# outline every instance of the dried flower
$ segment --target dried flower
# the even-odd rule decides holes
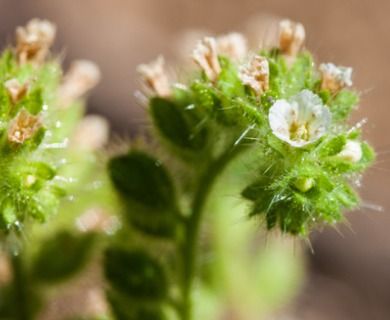
[[[269,66],[268,62],[266,58],[259,55],[254,55],[247,64],[240,66],[238,76],[241,80],[243,84],[248,86],[259,96],[269,89]]]
[[[302,147],[317,140],[324,135],[325,135],[331,124],[331,114],[328,106],[323,106],[320,97],[310,91],[305,89],[296,95],[291,97],[289,101],[284,100],[277,100],[274,105],[270,108],[269,115],[269,120],[272,131],[275,136],[295,147]]]
[[[340,66],[336,66],[332,63],[320,64],[319,70],[322,74],[321,89],[328,89],[332,92],[337,92],[344,88],[348,86],[352,86],[351,76],[352,72],[352,68]]]
[[[33,19],[24,27],[18,27],[16,30],[17,48],[17,52],[18,60],[20,64],[24,64],[29,61],[36,63],[41,63],[45,58],[48,52],[50,47],[54,41],[56,32],[56,28],[54,24],[46,20]]]
[[[20,84],[18,80],[14,78],[5,82],[5,88],[10,99],[12,104],[16,104],[18,102],[24,97],[27,95],[29,88],[29,83],[27,82],[23,84]]]
[[[24,143],[28,139],[32,138],[36,132],[40,129],[42,125],[41,120],[42,120],[40,115],[34,116],[30,114],[23,108],[19,112],[16,117],[12,120],[8,130],[8,140],[12,142],[20,143]]]
[[[347,140],[343,150],[337,155],[337,157],[346,161],[354,163],[359,162],[362,157],[363,153],[362,152],[361,144],[359,142],[351,140]]]
[[[196,47],[192,53],[192,57],[197,64],[201,67],[210,81],[215,81],[221,71],[221,68],[218,60],[217,45],[216,40],[211,37],[206,37],[197,43]]]
[[[238,33],[231,33],[217,38],[217,48],[218,54],[225,55],[232,59],[236,61],[240,61],[246,57],[248,49],[247,48],[247,40],[242,34]]]
[[[279,44],[281,53],[291,59],[295,59],[301,48],[305,39],[305,30],[302,24],[293,22],[289,20],[282,20],[279,24]]]
[[[143,82],[148,88],[152,90],[155,95],[162,97],[171,97],[172,93],[169,83],[168,78],[165,71],[165,62],[163,56],[159,56],[156,60],[153,61],[148,64],[142,64],[137,67],[137,71],[139,74]]]
[[[87,92],[95,86],[100,80],[101,76],[99,68],[95,64],[90,61],[86,60],[75,60],[71,65],[69,69],[64,78],[63,82],[59,88],[59,95],[61,99],[63,104],[67,104],[83,96]]]

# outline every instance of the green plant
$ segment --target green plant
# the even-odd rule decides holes
[[[327,64],[317,65],[309,52],[301,50],[305,35],[302,25],[283,20],[280,25],[278,48],[260,48],[248,53],[244,38],[238,34],[201,40],[191,56],[201,69],[193,70],[185,83],[171,82],[165,74],[163,57],[138,69],[144,85],[144,97],[152,126],[149,135],[133,144],[128,152],[113,156],[107,163],[110,184],[101,167],[96,150],[107,139],[107,127],[102,119],[91,116],[84,118],[84,93],[93,87],[99,79],[99,70],[88,61],[75,62],[64,76],[58,58],[51,58],[49,49],[55,37],[55,26],[49,22],[35,19],[17,30],[17,47],[6,49],[0,56],[0,260],[0,318],[20,320],[50,318],[46,313],[50,293],[83,276],[83,270],[91,268],[98,279],[98,294],[106,289],[106,297],[92,298],[94,312],[80,311],[60,315],[69,319],[114,319],[139,320],[211,318],[200,313],[194,305],[194,296],[208,304],[215,318],[218,302],[209,289],[213,286],[224,292],[227,301],[242,300],[242,305],[232,302],[239,319],[258,318],[257,301],[251,292],[269,291],[267,303],[273,307],[283,299],[276,287],[298,281],[285,276],[273,264],[283,265],[286,260],[268,250],[249,260],[243,248],[252,242],[253,223],[231,230],[227,221],[241,212],[242,206],[232,207],[231,201],[220,201],[221,193],[228,193],[246,207],[246,220],[261,221],[267,231],[278,230],[285,235],[307,238],[311,230],[319,226],[331,225],[344,220],[343,210],[358,207],[360,200],[355,190],[361,175],[374,159],[374,151],[361,137],[360,126],[350,127],[347,122],[350,113],[357,105],[360,96],[351,88],[351,69]],[[218,261],[212,266],[200,266],[200,261],[214,250]],[[262,274],[249,280],[252,291],[243,288],[248,282],[241,273],[252,273],[257,267]],[[213,240],[200,241],[204,230],[213,234]],[[287,271],[299,273],[299,266],[290,264]],[[271,278],[278,273],[278,284]],[[247,299],[240,299],[244,291]]]
[[[311,229],[324,225],[331,225],[344,220],[343,210],[357,208],[361,200],[353,187],[358,184],[361,173],[371,164],[375,156],[370,146],[361,139],[360,126],[350,127],[346,122],[351,111],[357,106],[359,95],[351,87],[351,69],[330,64],[317,65],[309,52],[301,50],[305,35],[303,26],[286,20],[280,23],[279,48],[259,48],[247,54],[243,38],[237,34],[217,38],[203,38],[193,52],[193,59],[200,67],[200,71],[195,70],[186,83],[170,83],[164,70],[164,61],[161,57],[150,64],[139,66],[139,72],[144,83],[148,110],[153,128],[151,134],[154,148],[134,146],[125,154],[114,157],[109,161],[108,168],[112,183],[120,198],[123,218],[129,226],[119,232],[117,238],[106,252],[104,265],[106,277],[110,284],[108,296],[115,317],[119,319],[166,319],[170,313],[182,320],[193,319],[193,306],[192,297],[200,252],[199,239],[205,209],[215,183],[229,165],[237,159],[246,164],[248,172],[241,178],[246,184],[240,195],[248,204],[248,218],[262,220],[267,230],[279,229],[283,233],[307,238]]]
[[[82,131],[84,108],[83,95],[99,81],[100,73],[95,65],[87,61],[77,61],[72,64],[68,72],[64,75],[58,57],[50,57],[49,49],[54,40],[56,29],[51,22],[33,19],[24,27],[19,27],[16,32],[17,44],[15,48],[11,47],[3,51],[0,57],[0,182],[0,261],[4,265],[10,264],[11,275],[0,282],[0,319],[32,319],[37,317],[44,302],[43,291],[50,285],[55,284],[69,278],[86,264],[95,237],[93,233],[83,234],[68,230],[62,230],[57,235],[49,234],[41,225],[46,222],[56,220],[62,199],[82,186],[84,173],[96,164],[87,161],[76,164],[68,164],[76,159],[81,160],[91,156],[92,150],[83,143],[88,137],[77,136]],[[46,236],[44,242],[38,240]]]

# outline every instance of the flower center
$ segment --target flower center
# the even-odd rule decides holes
[[[308,130],[309,123],[307,122],[303,124],[298,124],[294,122],[294,123],[291,124],[290,129],[290,139],[294,141],[298,140],[302,140],[309,141],[310,139],[309,128]]]

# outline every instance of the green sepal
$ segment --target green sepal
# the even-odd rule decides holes
[[[321,99],[323,103],[323,105],[327,105],[329,101],[331,98],[331,94],[329,90],[327,89],[324,89],[320,90],[317,94]]]
[[[13,200],[8,197],[3,200],[1,206],[2,224],[5,224],[5,228],[7,226],[13,225],[18,219],[18,211]]]
[[[44,104],[42,94],[42,90],[41,88],[37,88],[31,92],[19,101],[14,108],[12,108],[11,116],[13,117],[23,108],[25,108],[30,114],[35,115],[42,111],[43,105]]]
[[[152,300],[157,301],[166,299],[168,289],[168,283],[163,268],[157,260],[149,255],[143,250],[128,250],[120,248],[110,248],[105,252],[104,267],[106,278],[114,289],[128,296],[141,301],[147,301]]]
[[[52,180],[56,175],[56,170],[46,163],[42,162],[34,162],[36,163],[31,163],[30,166],[32,169],[32,173],[36,175],[38,177],[45,180]]]
[[[313,70],[314,64],[311,55],[307,52],[303,52],[298,55],[293,65],[287,74],[287,78],[285,88],[284,86],[285,97],[288,98],[300,92],[305,89],[312,90],[314,85],[313,74]]]
[[[97,238],[97,235],[93,233],[73,233],[64,230],[51,237],[42,243],[44,244],[33,261],[32,270],[32,279],[38,282],[52,284],[61,282],[72,277],[82,270],[88,261]]]
[[[0,59],[0,75],[5,75],[12,74],[14,71],[16,67],[16,62],[14,58],[14,54],[12,50],[13,49],[7,48],[9,49],[4,50]],[[6,79],[0,79],[0,80],[4,81]]]
[[[325,157],[335,156],[336,155],[342,151],[346,143],[347,139],[346,135],[342,134],[335,136],[322,141],[322,143],[318,146],[316,150],[317,154],[320,158]]]
[[[213,116],[218,108],[219,109],[221,105],[221,101],[220,96],[212,84],[208,82],[203,82],[196,79],[192,84],[190,88],[192,96],[191,96],[193,105],[194,103],[195,109],[193,110],[199,110],[197,116],[201,119],[207,116]]]
[[[184,106],[180,106],[173,102],[159,97],[156,97],[150,100],[150,113],[155,126],[160,134],[170,143],[177,147],[187,150],[200,152],[207,144],[208,132],[203,123],[203,119],[199,116],[199,112],[196,105]]]
[[[222,70],[218,76],[217,85],[218,88],[222,94],[222,95],[230,98],[237,97],[243,97],[245,94],[245,89],[243,85],[241,80],[239,79],[238,74],[239,70],[237,65],[232,62],[228,57],[223,56],[219,56],[219,62]]]
[[[37,193],[33,195],[28,203],[28,209],[31,216],[35,219],[41,222],[47,221],[48,217],[54,216],[57,212],[60,200],[65,195],[65,191],[58,187],[52,186],[48,186],[50,187],[40,189]]]
[[[352,91],[346,90],[342,90],[335,95],[334,98],[329,100],[328,105],[332,113],[333,122],[341,121],[347,119],[352,109],[358,105],[359,101],[359,97],[357,93]]]
[[[20,149],[23,150],[29,151],[33,151],[37,149],[41,144],[43,141],[45,137],[46,132],[46,128],[42,127],[40,128],[39,128],[32,138],[29,139],[25,141],[22,145]]]

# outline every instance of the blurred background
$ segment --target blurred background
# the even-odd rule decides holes
[[[273,38],[279,19],[286,18],[303,23],[307,34],[306,48],[313,52],[320,61],[353,67],[353,82],[361,94],[361,104],[351,123],[367,118],[364,130],[366,139],[373,144],[378,153],[377,163],[365,177],[361,193],[364,202],[360,211],[348,214],[349,223],[336,229],[326,229],[311,235],[311,247],[304,244],[309,270],[299,294],[279,319],[364,319],[381,320],[390,319],[390,224],[388,187],[390,180],[390,103],[388,99],[390,91],[390,61],[389,57],[390,43],[390,0],[329,0],[325,1],[305,0],[93,0],[73,1],[69,0],[0,0],[0,42],[1,48],[13,41],[14,29],[35,17],[49,19],[57,25],[58,31],[54,51],[63,53],[65,67],[74,59],[89,59],[98,64],[102,72],[103,79],[91,95],[89,102],[89,112],[101,114],[108,118],[116,135],[133,137],[144,123],[144,110],[140,107],[134,94],[138,86],[135,68],[138,64],[150,61],[161,53],[171,65],[189,57],[193,44],[198,37],[205,34],[211,35],[239,31],[248,36],[253,46]],[[180,75],[186,71],[173,67],[172,71]]]

